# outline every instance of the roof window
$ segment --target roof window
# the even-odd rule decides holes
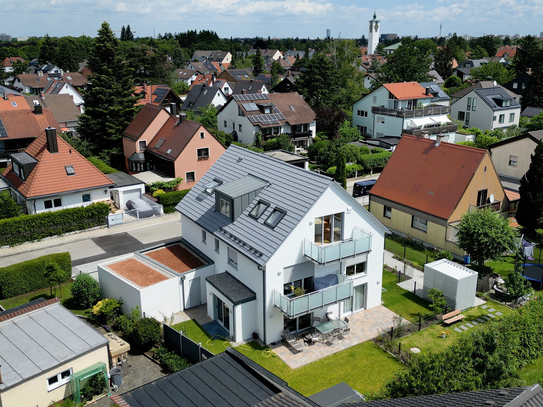
[[[269,204],[263,201],[259,201],[254,207],[248,215],[256,219],[259,219],[260,217],[266,210],[269,206]]]
[[[160,138],[157,143],[156,142],[155,148],[157,148],[157,149],[161,147],[165,140],[165,138]]]
[[[286,211],[283,210],[276,207],[268,217],[265,222],[266,225],[272,227],[270,228],[275,228],[286,214]]]
[[[205,191],[208,195],[212,195],[217,187],[221,185],[223,182],[221,179],[215,178],[214,177],[213,181],[205,185]]]
[[[67,165],[66,167],[65,165],[65,170],[68,176],[71,176],[75,175],[75,171],[72,165]]]

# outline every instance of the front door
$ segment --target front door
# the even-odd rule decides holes
[[[229,310],[229,308],[221,299],[217,297],[217,320],[226,330],[230,332]]]
[[[189,303],[187,307],[188,308],[196,307],[197,306],[201,304],[201,294],[200,281],[200,277],[198,277],[190,281],[189,286]]]

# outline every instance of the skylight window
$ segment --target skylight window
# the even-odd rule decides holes
[[[72,165],[69,165],[65,166],[65,169],[68,176],[72,176],[75,175],[75,171]]]
[[[266,218],[265,224],[270,227],[275,228],[286,214],[286,211],[283,210],[278,208],[274,208],[274,209],[267,219]]]
[[[12,107],[17,107],[17,103],[14,101],[11,102]]]
[[[157,149],[161,147],[165,140],[165,138],[160,138],[158,142],[156,143],[155,148],[157,148]]]
[[[212,195],[217,187],[223,183],[223,181],[219,179],[215,178],[213,181],[205,185],[205,191],[208,195]]]
[[[260,217],[266,210],[269,206],[269,204],[263,201],[259,201],[254,207],[250,213],[248,214],[252,217],[256,219],[259,219]]]

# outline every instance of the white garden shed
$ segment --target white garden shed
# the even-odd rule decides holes
[[[441,259],[425,265],[424,270],[424,290],[426,294],[430,289],[435,288],[441,291],[447,300],[448,305],[451,306],[450,301],[454,302],[454,310],[464,310],[475,305],[476,290],[477,286],[478,273],[461,265],[445,259]]]

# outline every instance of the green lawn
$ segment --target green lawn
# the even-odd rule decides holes
[[[304,395],[308,396],[323,390],[343,381],[353,388],[361,393],[373,392],[381,388],[387,380],[391,378],[403,365],[390,355],[384,352],[373,342],[368,341],[296,369],[291,369],[275,354],[267,352],[268,347],[260,347],[256,341],[235,348],[240,352],[267,369],[288,383],[288,385]]]
[[[59,297],[61,300],[61,304],[74,313],[80,315],[86,315],[88,314],[86,309],[82,309],[74,303],[70,289],[74,281],[70,281],[61,285],[61,293],[58,287],[53,288],[53,295],[50,294],[50,289],[46,288],[0,301],[0,304],[6,309],[12,308],[42,297],[48,299]]]
[[[382,297],[383,305],[392,311],[406,319],[412,322],[417,322],[420,314],[426,314],[431,311],[428,307],[429,303],[412,293],[402,288],[397,285],[397,276],[393,273],[383,270],[383,286],[387,291],[382,293]]]
[[[177,324],[171,326],[178,331],[183,331],[183,334],[192,340],[197,343],[201,343],[204,348],[215,354],[223,353],[226,348],[231,346],[230,342],[221,337],[216,336],[212,338],[194,319]]]
[[[422,252],[412,249],[414,248],[406,247],[405,250],[405,258],[411,262],[416,263],[420,266],[424,266],[428,262],[434,261],[433,257]],[[390,239],[385,239],[385,249],[403,258],[404,258],[404,246],[397,242]]]
[[[543,384],[543,357],[539,357],[536,361],[520,370],[519,373],[520,378],[525,381],[525,385],[530,386],[537,383]]]
[[[398,342],[402,342],[402,350],[406,350],[412,347],[420,348],[422,353],[432,351],[440,351],[451,345],[463,335],[473,331],[474,327],[460,333],[455,331],[454,328],[465,323],[471,322],[483,315],[489,313],[479,306],[462,312],[466,316],[462,323],[458,322],[449,326],[440,323],[417,332],[402,338],[395,341],[396,349],[398,346]],[[492,301],[487,302],[490,308],[494,308],[496,311],[500,311],[504,314],[510,313],[511,309]],[[443,339],[440,334],[446,330],[450,334]]]

